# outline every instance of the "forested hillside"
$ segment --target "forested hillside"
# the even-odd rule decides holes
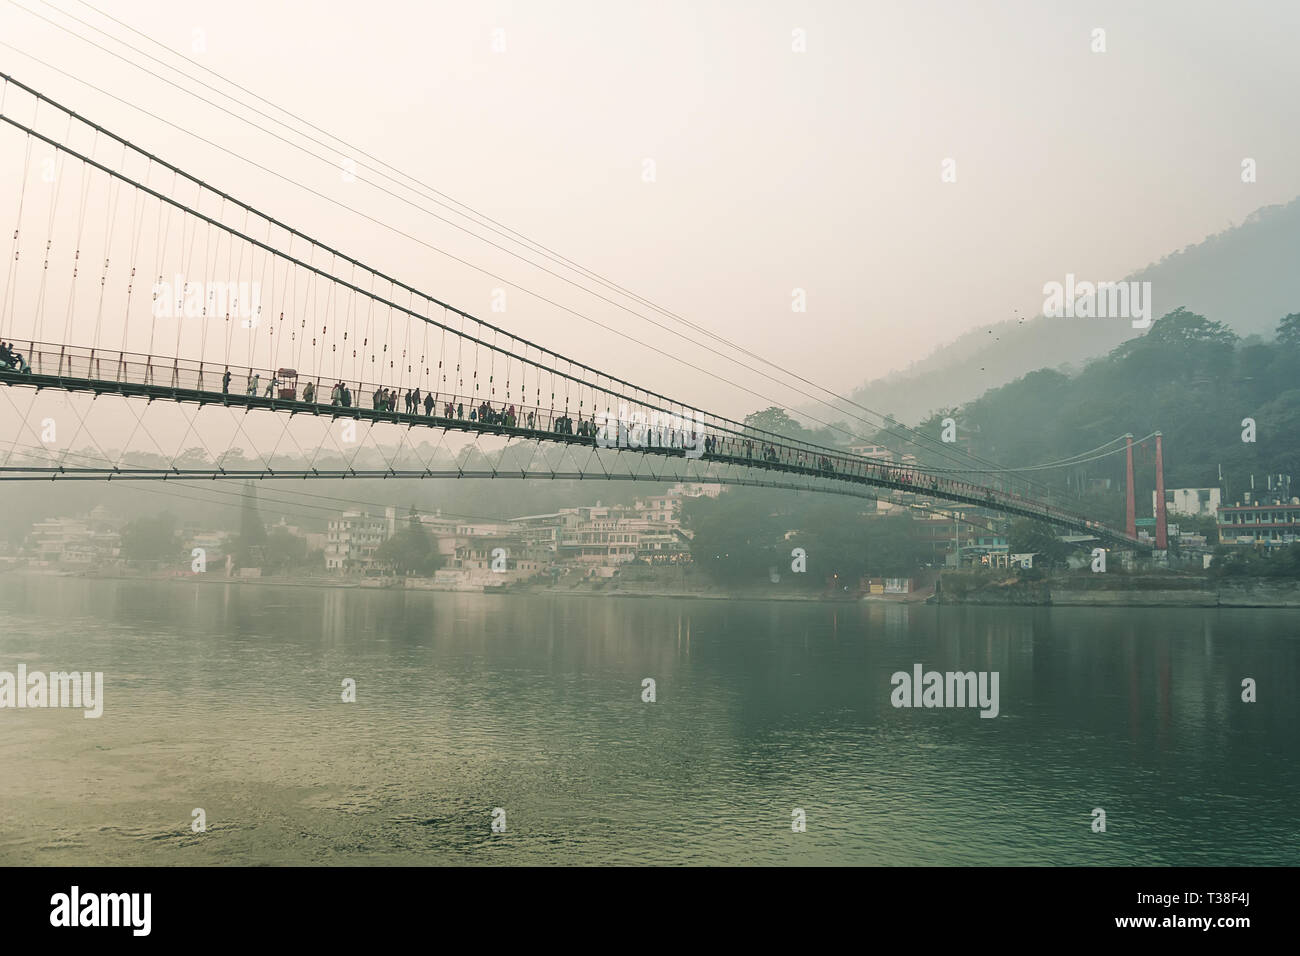
[[[1300,198],[1287,204],[1260,208],[1241,224],[1166,256],[1125,278],[1150,283],[1155,317],[1181,307],[1221,320],[1238,336],[1269,335],[1278,317],[1296,309],[1300,293],[1300,202]],[[905,370],[868,383],[848,396],[855,401],[913,424],[935,409],[961,403],[1036,369],[1066,366],[1076,369],[1128,339],[1142,335],[1128,320],[1051,318],[1010,314],[1004,322],[972,330]],[[1043,281],[1060,280],[1062,276],[1046,276]]]

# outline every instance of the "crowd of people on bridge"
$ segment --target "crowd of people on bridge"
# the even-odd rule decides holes
[[[982,501],[993,507],[1008,503],[1059,521],[1088,528],[1101,527],[1100,523],[1087,521],[1082,516],[1030,501],[1016,494],[950,478],[942,478],[922,468],[910,468],[849,456],[831,456],[819,449],[756,440],[748,435],[709,433],[695,438],[702,443],[704,454],[715,459],[754,462],[756,457],[769,466],[797,472],[811,471],[968,501]],[[528,410],[504,403],[495,408],[487,399],[470,406],[467,420],[465,403],[451,396],[441,406],[441,418],[474,424],[532,431],[546,430],[548,416],[553,434],[595,440],[601,431],[595,416],[586,420],[580,411],[575,421],[567,409],[558,414],[540,409]],[[435,419],[441,402],[437,395],[414,387],[401,394],[403,415]],[[0,369],[30,373],[30,365],[12,342],[0,341]],[[378,386],[371,395],[373,409],[398,416],[399,389]],[[288,379],[282,388],[277,373],[271,373],[264,397],[294,400],[294,381]],[[354,406],[353,392],[341,379],[330,387],[330,406],[348,408]],[[258,397],[261,373],[250,368],[247,373],[245,395]],[[309,380],[303,387],[301,402],[316,405],[318,384]],[[687,449],[687,432],[670,431],[668,448]],[[221,393],[229,395],[233,375],[228,366],[221,377]]]
[[[899,487],[970,494],[975,490],[959,487],[961,483],[883,463],[836,458],[818,451],[744,437],[709,433],[700,437],[705,455],[725,459],[761,460],[764,464],[796,471],[808,471],[888,482]],[[529,430],[546,429],[548,416],[553,434],[594,440],[601,431],[595,416],[587,420],[580,412],[575,420],[567,410],[549,415],[543,410],[526,410],[503,402],[498,408],[486,399],[469,407],[452,395],[443,403],[434,392],[423,392],[417,387],[404,391],[379,385],[371,395],[372,408],[399,418],[403,415],[468,422],[472,424]],[[354,406],[353,392],[344,381],[337,381],[330,389],[330,406],[347,408]],[[10,343],[0,343],[0,364],[26,371],[26,364]],[[309,380],[303,388],[301,401],[312,405],[317,402],[317,384]],[[246,395],[257,396],[259,389],[260,373],[248,369]],[[274,397],[280,384],[273,374],[264,394]],[[232,376],[228,367],[222,377],[222,391],[228,395]],[[686,432],[682,432],[680,445],[673,434],[669,448],[686,448]]]
[[[600,429],[594,413],[591,419],[584,419],[580,412],[576,424],[567,413],[558,420],[563,427],[562,433],[558,427],[555,431],[568,435],[584,438],[590,438],[594,439],[598,436]]]
[[[741,458],[752,462],[756,456],[765,463],[801,471],[814,470],[824,474],[841,474],[831,456],[793,447],[732,436],[708,434],[701,437],[704,454],[723,458]],[[537,411],[519,409],[513,404],[503,404],[498,409],[485,400],[470,408],[467,420],[465,404],[450,396],[441,408],[442,418],[482,425],[537,430]],[[844,459],[842,472],[846,475],[890,482],[902,487],[922,487],[934,492],[963,490],[957,483],[927,475],[925,479],[909,470],[873,462]],[[595,416],[587,420],[579,412],[576,422],[567,410],[552,418],[551,429],[554,434],[594,440],[600,431]],[[433,392],[423,393],[416,387],[401,393],[402,415],[434,417],[440,401]],[[373,409],[397,416],[398,389],[379,386],[371,395]],[[342,380],[331,387],[330,404],[337,407],[352,407],[352,392]],[[25,364],[9,343],[0,343],[0,358],[7,366],[25,368]],[[250,368],[247,379],[247,395],[257,395],[260,374]],[[303,388],[302,401],[312,405],[316,400],[316,384],[309,381]],[[222,378],[222,392],[228,394],[232,373],[227,368]],[[273,374],[265,394],[272,397],[279,383]],[[675,434],[671,435],[670,448],[685,448],[684,432],[679,445]],[[994,500],[990,491],[987,500]]]
[[[955,496],[955,500],[982,500],[991,506],[1004,502],[1030,509],[1036,504],[1045,517],[1089,527],[1101,526],[1071,513],[1029,501],[1016,494],[948,478],[942,478],[926,471],[863,459],[825,454],[822,450],[757,440],[748,436],[709,433],[698,437],[705,455],[724,460],[760,461],[783,470],[811,471],[946,496]],[[553,434],[594,440],[601,430],[594,416],[586,420],[580,412],[575,420],[566,409],[558,414],[540,409],[528,410],[504,403],[495,408],[487,399],[470,406],[467,420],[465,403],[450,395],[444,404],[434,392],[422,393],[417,386],[400,394],[403,415],[435,419],[439,409],[443,419],[511,429],[546,430],[548,416]],[[398,416],[399,389],[378,386],[371,395],[373,409]],[[11,342],[0,341],[0,370],[32,371],[27,361]],[[341,379],[330,387],[330,406],[348,408],[354,405],[353,391]],[[278,375],[272,372],[264,396],[293,399],[294,382],[288,380],[282,389]],[[250,368],[247,373],[245,395],[258,397],[261,373]],[[317,404],[318,383],[309,380],[303,387],[301,402]],[[682,432],[680,445],[676,433],[670,433],[669,448],[686,449],[686,432]],[[228,396],[233,376],[228,366],[221,378],[222,393]]]
[[[471,408],[470,421],[482,424],[513,428],[518,426],[518,414],[513,403],[507,407],[503,404],[502,409],[494,409],[490,402],[484,401],[475,408]]]

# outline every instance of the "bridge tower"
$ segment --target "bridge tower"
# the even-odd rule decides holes
[[[1167,549],[1167,522],[1162,452],[1162,436],[1160,431],[1154,433],[1155,441],[1156,495],[1156,549],[1161,550]]]
[[[1126,535],[1136,538],[1135,503],[1133,445],[1133,435],[1129,433],[1125,436],[1127,444],[1127,457],[1126,474],[1127,478],[1126,493]]]

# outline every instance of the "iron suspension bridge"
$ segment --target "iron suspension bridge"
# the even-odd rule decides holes
[[[905,492],[1044,521],[1131,547],[1151,547],[1130,533],[1109,527],[1043,493],[1021,494],[944,469],[896,465],[760,430],[609,375],[495,326],[392,278],[214,188],[2,73],[0,118],[21,155],[11,249],[0,306],[0,335],[21,358],[0,366],[0,384],[244,410],[393,424],[487,438],[566,445],[585,456],[572,471],[507,467],[479,469],[256,469],[137,467],[118,462],[96,466],[26,463],[0,465],[0,480],[113,480],[493,477],[526,479],[687,480],[876,497],[879,490]],[[672,423],[651,443],[609,442],[615,408],[621,421]],[[29,182],[34,150],[45,150],[43,186]],[[610,468],[610,457],[640,456],[632,469]],[[68,180],[76,182],[70,213],[63,200]],[[415,407],[395,398],[415,394]],[[151,278],[148,295],[137,286]]]

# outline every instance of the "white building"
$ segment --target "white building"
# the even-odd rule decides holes
[[[37,564],[89,566],[120,556],[121,537],[120,532],[121,522],[111,516],[101,505],[84,517],[60,517],[34,522],[25,546]]]
[[[585,564],[612,565],[636,560],[640,536],[630,519],[623,517],[624,509],[598,505],[562,510],[568,520],[561,531],[560,556]],[[576,514],[576,521],[568,517]]]
[[[395,509],[389,507],[384,516],[371,515],[365,511],[349,511],[329,521],[324,550],[327,570],[341,571],[366,569],[374,565],[375,553],[390,535],[390,529],[395,528]]]
[[[566,523],[566,516],[560,512],[526,516],[511,519],[512,533],[519,536],[525,548],[540,555],[545,555],[552,559],[557,555],[562,531]]]
[[[1165,490],[1166,510],[1168,514],[1216,517],[1221,503],[1221,489],[1217,488],[1182,488]],[[1157,501],[1156,492],[1152,491],[1152,515],[1156,514]]]
[[[865,444],[851,444],[848,449],[850,454],[860,457],[872,459],[883,462],[891,462],[895,459],[893,452],[884,446],[872,443]]]

